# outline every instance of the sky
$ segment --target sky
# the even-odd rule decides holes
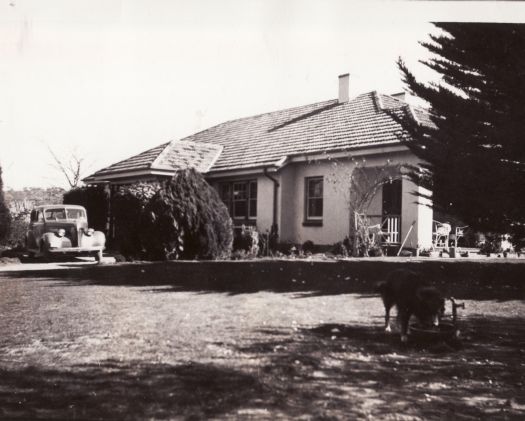
[[[74,154],[83,159],[83,176],[168,141],[178,139],[227,120],[337,98],[339,74],[350,73],[350,97],[374,90],[388,94],[403,91],[403,86],[395,61],[401,56],[419,80],[434,81],[437,76],[418,62],[429,57],[418,42],[428,40],[428,32],[436,32],[430,21],[472,21],[525,22],[525,4],[518,2],[450,2],[269,0],[263,1],[239,0],[190,1],[164,0],[0,0],[0,159],[4,188],[67,186],[66,178],[54,167],[50,149],[64,162]]]

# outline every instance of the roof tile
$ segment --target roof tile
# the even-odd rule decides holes
[[[345,103],[339,103],[336,99],[229,121],[212,127],[187,137],[179,141],[172,141],[110,166],[97,172],[93,176],[147,168],[171,170],[193,167],[202,172],[241,169],[264,165],[272,165],[284,157],[299,154],[324,152],[361,147],[398,143],[402,127],[391,117],[391,111],[407,112],[407,102],[387,95],[379,94],[374,91],[359,96]],[[415,109],[416,117],[425,124],[429,121],[424,110]]]

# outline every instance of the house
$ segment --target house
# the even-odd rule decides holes
[[[309,239],[318,245],[329,245],[342,240],[362,215],[355,214],[351,204],[353,187],[349,177],[357,166],[364,175],[378,170],[395,168],[400,164],[417,164],[418,160],[400,140],[401,127],[392,116],[392,111],[407,113],[424,125],[429,120],[422,110],[408,106],[402,95],[387,95],[371,92],[349,99],[349,75],[341,75],[339,79],[339,94],[337,99],[228,121],[182,139],[166,143],[96,172],[83,180],[88,184],[107,184],[113,189],[130,183],[158,181],[169,178],[179,169],[193,167],[204,174],[209,183],[216,188],[229,210],[235,225],[247,224],[254,225],[262,232],[273,229],[278,231],[280,241],[301,244]],[[384,235],[383,240],[399,245],[406,238],[406,247],[430,247],[432,240],[432,210],[413,194],[422,188],[398,174],[388,174],[389,181],[380,187],[370,202],[365,214],[369,224],[378,224]]]

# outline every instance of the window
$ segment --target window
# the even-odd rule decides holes
[[[246,218],[248,214],[247,210],[248,206],[248,200],[247,202],[248,194],[248,184],[244,182],[239,182],[237,183],[233,183],[233,218]]]
[[[46,221],[53,220],[61,220],[66,219],[65,209],[63,208],[58,208],[54,209],[46,209],[45,212],[45,217]]]
[[[310,178],[306,178],[305,183],[305,222],[312,221],[321,222],[323,217],[323,177],[312,177]]]
[[[86,219],[86,216],[84,210],[80,209],[66,209],[67,217],[67,219],[75,219],[73,220],[80,219]]]
[[[254,220],[257,216],[257,181],[253,180],[247,181],[238,181],[227,183],[219,183],[219,195],[227,207],[232,218],[236,220]]]

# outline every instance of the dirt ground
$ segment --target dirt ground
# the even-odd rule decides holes
[[[0,271],[0,419],[362,419],[412,420],[443,419],[525,419],[525,293],[521,279],[525,264],[452,266],[438,262],[434,265],[411,265],[430,277],[445,293],[455,295],[467,307],[460,312],[461,340],[441,343],[401,345],[398,334],[387,335],[382,331],[383,311],[379,298],[373,292],[373,284],[400,262],[347,265],[279,261],[222,265],[218,263],[82,265],[64,263],[48,267],[27,265],[21,270]]]

